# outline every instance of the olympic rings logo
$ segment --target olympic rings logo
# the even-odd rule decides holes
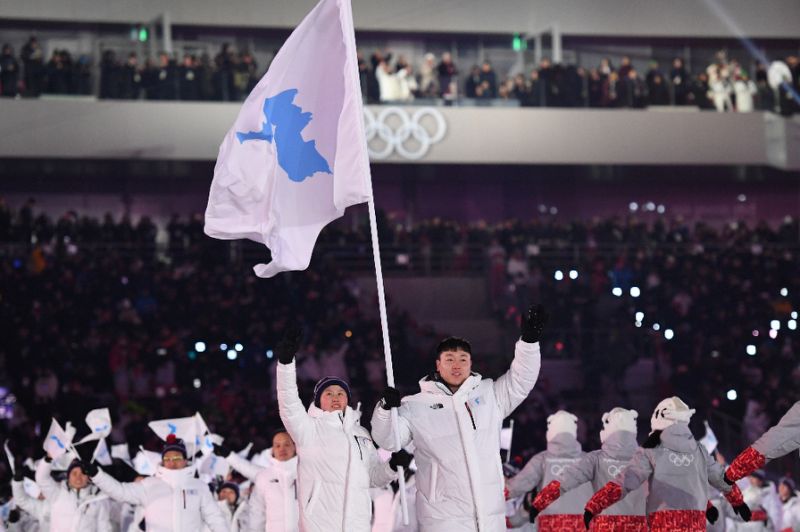
[[[559,464],[555,464],[551,466],[550,471],[552,475],[558,478],[561,478],[562,474],[566,468],[566,466],[558,465]]]
[[[626,466],[618,466],[612,464],[608,466],[607,471],[609,476],[613,478],[614,478],[625,470]]]
[[[394,152],[406,159],[413,160],[419,160],[427,154],[432,145],[441,141],[447,133],[447,125],[444,117],[438,109],[432,108],[419,108],[411,116],[407,110],[399,107],[388,107],[381,110],[376,117],[370,109],[364,108],[365,133],[368,144],[368,151],[371,158],[377,160],[386,159]],[[427,116],[433,120],[433,127],[431,131],[423,125],[423,121]],[[408,144],[413,139],[414,143]],[[394,127],[389,123],[395,123]]]
[[[689,467],[693,462],[695,457],[692,455],[670,453],[669,458],[670,462],[674,464],[673,465],[681,467]]]

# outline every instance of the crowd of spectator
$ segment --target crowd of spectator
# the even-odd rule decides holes
[[[254,278],[248,261],[237,261],[228,251],[230,244],[202,236],[202,217],[174,218],[160,228],[146,217],[133,224],[128,217],[98,219],[67,213],[56,221],[37,213],[34,201],[15,212],[0,204],[0,376],[17,400],[10,430],[30,432],[37,421],[43,428],[51,415],[76,420],[96,404],[114,404],[116,438],[138,444],[147,436],[143,420],[189,414],[198,408],[235,442],[263,444],[277,420],[271,350],[288,320],[299,318],[307,325],[306,349],[300,373],[306,392],[320,374],[348,374],[365,408],[371,408],[384,384],[380,331],[374,309],[365,307],[352,269],[343,268],[333,255],[317,254],[308,272],[281,275],[269,281]],[[380,223],[381,241],[389,246],[412,242],[409,253],[420,253],[419,242],[427,242],[434,255],[444,255],[438,274],[460,275],[462,261],[482,261],[495,317],[513,338],[520,310],[532,302],[545,302],[554,317],[543,349],[546,357],[566,357],[580,361],[582,388],[556,393],[544,378],[515,416],[521,453],[542,445],[546,414],[565,406],[581,416],[584,441],[595,443],[600,413],[618,404],[629,404],[629,392],[619,377],[641,357],[655,360],[657,397],[677,394],[699,410],[701,420],[714,411],[741,420],[748,440],[777,420],[800,395],[796,302],[800,289],[798,220],[787,220],[778,227],[734,221],[720,228],[663,217],[645,222],[632,216],[588,221],[560,222],[555,219],[466,224],[431,219],[409,227]],[[390,310],[390,323],[398,384],[407,393],[431,364],[431,351],[441,334],[402,310]],[[335,223],[323,232],[321,245],[360,246],[369,239],[367,231]],[[477,369],[491,375],[505,367],[509,353],[476,353]],[[460,259],[462,249],[481,250]]]
[[[369,103],[409,102],[418,99],[442,101],[449,103],[469,101],[479,104],[500,101],[524,107],[644,108],[651,106],[690,106],[720,111],[776,110],[788,115],[800,110],[800,62],[795,55],[785,58],[783,71],[787,84],[776,90],[768,82],[767,65],[759,62],[752,73],[722,52],[718,52],[704,71],[691,73],[679,56],[666,66],[652,60],[645,71],[638,72],[629,56],[622,56],[617,65],[608,57],[595,66],[552,63],[548,57],[528,72],[497,73],[489,59],[462,72],[450,52],[443,52],[439,58],[428,52],[416,66],[407,57],[378,49],[368,57],[359,52],[358,63],[363,98]],[[217,54],[160,54],[156,57],[140,58],[134,51],[122,57],[110,50],[104,51],[99,63],[99,98],[115,99],[240,101],[244,99],[263,74],[250,51],[236,51],[233,45],[225,42]],[[74,60],[67,50],[55,50],[48,61],[36,37],[31,37],[17,57],[9,44],[3,45],[0,61],[0,95],[11,97],[19,95],[33,97],[43,94],[93,94],[94,67],[91,56],[83,55]]]

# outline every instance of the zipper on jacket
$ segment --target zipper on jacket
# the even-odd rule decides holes
[[[182,490],[183,500],[183,508],[186,509],[186,494],[185,490]]]
[[[465,406],[469,414],[472,424],[474,430],[478,430],[477,429],[474,417],[470,407],[469,406],[468,402],[469,401],[465,402]]]
[[[360,456],[360,458],[363,462],[363,454],[362,450],[358,441],[358,439],[355,435],[353,436],[359,450]]]

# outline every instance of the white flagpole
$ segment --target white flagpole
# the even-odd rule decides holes
[[[378,300],[381,325],[383,337],[384,351],[388,386],[395,387],[387,314],[384,289],[384,283],[381,264],[374,199],[371,193],[368,206],[371,236],[376,275]],[[398,466],[399,486],[400,496],[403,520],[403,524],[407,526],[409,522],[406,494],[404,468]],[[400,435],[398,425],[398,415],[397,408],[391,408],[391,415],[392,426],[396,439],[395,444],[400,449]]]
[[[511,448],[513,439],[514,421],[515,420],[511,419],[509,429],[510,427],[509,447],[507,450],[507,454],[506,458],[505,463],[507,466],[510,462],[511,454]]]

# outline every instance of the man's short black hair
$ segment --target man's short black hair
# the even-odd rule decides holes
[[[471,354],[471,344],[465,339],[458,337],[448,337],[441,341],[436,348],[437,360],[442,353],[448,351],[454,351],[461,350]]]

